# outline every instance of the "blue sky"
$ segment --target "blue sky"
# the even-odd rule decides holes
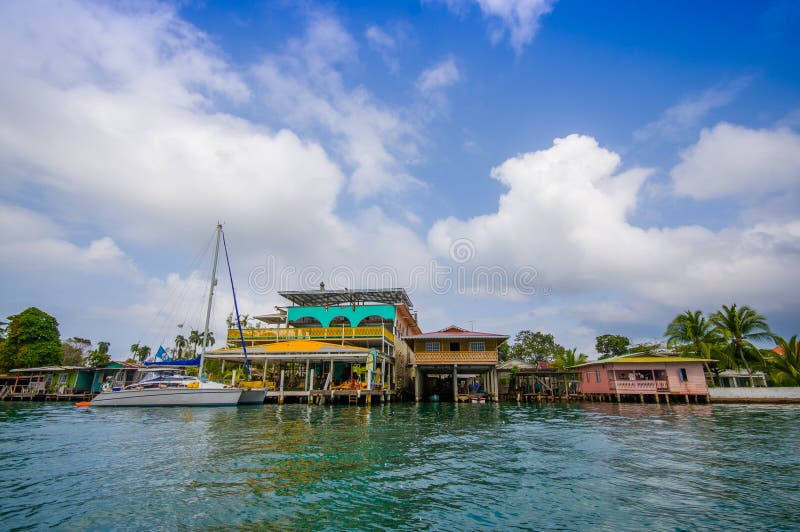
[[[178,3],[6,2],[0,8],[3,86],[0,90],[0,284],[4,316],[35,305],[59,317],[63,335],[111,340],[113,352],[122,358],[131,342],[169,343],[179,322],[200,328],[207,269],[206,245],[217,219],[225,221],[243,313],[265,312],[281,302],[274,289],[394,283],[409,288],[426,331],[453,324],[512,334],[521,329],[552,331],[562,344],[593,354],[594,336],[613,331],[643,342],[659,337],[672,316],[688,308],[711,311],[733,302],[755,306],[783,336],[798,333],[800,270],[800,219],[796,209],[800,180],[800,40],[792,30],[800,23],[798,2],[669,2],[588,2],[532,0],[447,0],[392,2],[182,2]],[[221,336],[232,299],[222,289],[214,313],[214,327]],[[430,277],[441,268],[449,268],[445,286]],[[273,262],[271,283],[256,274]]]

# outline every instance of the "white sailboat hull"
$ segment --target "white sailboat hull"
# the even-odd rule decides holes
[[[131,389],[103,392],[91,400],[91,406],[235,406],[239,401],[243,390],[232,388],[155,388],[151,389]]]

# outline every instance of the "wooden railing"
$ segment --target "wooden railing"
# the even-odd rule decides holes
[[[471,363],[488,364],[495,364],[499,361],[497,351],[451,351],[431,352],[419,351],[414,353],[414,359],[416,364],[467,364]]]
[[[243,329],[244,340],[249,343],[264,343],[293,340],[308,339],[330,341],[354,339],[378,339],[382,337],[394,344],[394,335],[390,329],[379,327],[305,327],[301,328],[277,328]],[[239,329],[229,329],[227,339],[228,345],[239,345]]]
[[[668,381],[664,380],[624,380],[618,379],[610,381],[610,387],[612,391],[616,391],[622,393],[630,392],[631,393],[651,392],[664,391],[669,391]]]

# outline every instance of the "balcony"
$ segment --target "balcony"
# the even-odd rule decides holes
[[[665,392],[669,391],[668,381],[664,380],[618,380],[610,380],[610,389],[619,393],[630,393],[635,394],[648,393]]]
[[[307,339],[332,342],[338,342],[351,340],[379,340],[383,338],[394,345],[394,336],[390,329],[379,327],[306,327],[302,328],[277,328],[243,329],[243,336],[248,345],[303,339]],[[227,336],[227,345],[240,345],[239,329],[229,329]]]
[[[416,364],[444,364],[448,365],[453,364],[495,364],[499,361],[497,351],[443,351],[437,352],[417,351],[414,356]]]

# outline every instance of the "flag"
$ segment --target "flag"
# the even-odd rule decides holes
[[[158,360],[167,360],[169,359],[168,354],[164,347],[163,346],[159,346],[159,348],[156,354],[155,353],[155,358]]]

